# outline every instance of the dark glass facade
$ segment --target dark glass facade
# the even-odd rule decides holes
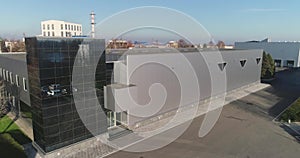
[[[92,134],[100,134],[107,131],[107,122],[105,114],[103,112],[104,99],[103,88],[106,84],[105,46],[105,41],[101,39],[77,38],[58,38],[35,37],[26,39],[27,59],[28,77],[30,97],[32,110],[32,119],[34,135],[34,142],[45,152],[49,152],[67,145],[92,137]],[[74,97],[76,94],[77,98]]]

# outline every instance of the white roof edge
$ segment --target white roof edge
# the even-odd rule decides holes
[[[45,21],[41,21],[41,23],[46,22],[55,22],[53,21],[58,22],[69,23],[81,25],[83,24],[72,22],[60,20],[43,20]]]

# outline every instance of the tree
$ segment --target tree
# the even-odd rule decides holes
[[[272,77],[274,77],[275,73],[275,63],[271,55],[269,54],[267,54],[268,61],[270,64],[270,65],[272,72]]]
[[[10,40],[5,39],[1,41],[1,48],[2,52],[10,52],[8,51],[17,52],[26,52],[25,42],[24,42],[20,40],[14,40],[10,41]],[[10,45],[7,47],[5,46],[5,42],[10,42]]]
[[[211,40],[208,44],[208,45],[210,48],[215,46],[215,43],[212,41]]]
[[[280,117],[280,121],[281,120],[288,122],[288,120],[294,121],[298,121],[296,122],[300,121],[300,99],[299,99],[291,105]]]
[[[185,40],[181,39],[178,41],[178,47],[180,48],[184,48],[188,47],[188,45]]]
[[[262,68],[261,69],[261,78],[264,79],[269,79],[274,77],[275,73],[275,65],[274,61],[271,56],[272,55],[265,53],[267,52],[263,52]]]
[[[222,48],[226,47],[225,46],[225,43],[222,41],[218,41],[217,46],[219,49]]]
[[[1,43],[1,51],[4,52],[8,52],[8,50],[5,45],[5,40],[2,40]]]
[[[177,41],[178,45],[178,48],[194,48],[194,45],[189,42],[187,42],[183,39],[181,39]]]
[[[13,41],[12,47],[13,45],[12,49],[12,52],[26,52],[25,43],[19,40],[14,42]]]

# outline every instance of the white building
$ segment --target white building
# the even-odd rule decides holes
[[[46,21],[42,21],[41,24],[41,28],[42,36],[67,37],[78,36],[82,36],[82,25],[80,24],[72,23],[64,21],[54,20],[48,20]]]
[[[300,42],[270,42],[269,38],[261,41],[236,42],[235,45],[235,49],[262,49],[267,53],[271,54],[275,62],[275,65],[279,67],[300,67]]]

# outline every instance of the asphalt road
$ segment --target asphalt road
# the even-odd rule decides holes
[[[300,144],[293,136],[294,134],[287,128],[273,122],[272,119],[299,97],[300,83],[300,70],[287,70],[281,72],[276,75],[277,79],[271,82],[272,87],[267,88],[258,92],[249,95],[239,100],[233,102],[225,106],[217,123],[211,132],[203,138],[198,137],[199,128],[203,119],[203,116],[194,119],[192,123],[182,136],[181,136],[173,142],[164,147],[154,151],[134,153],[130,152],[120,151],[109,156],[111,158],[151,158],[155,157],[160,158],[198,158],[202,157],[207,158],[245,158],[268,157],[277,158],[281,157],[298,158],[300,154]]]
[[[274,94],[275,94],[280,97],[283,98],[280,103],[277,104],[271,108],[268,111],[271,116],[276,116],[282,112],[285,109],[298,98],[300,97],[300,69],[290,69],[292,70],[287,69],[276,74],[276,78],[277,79],[272,82],[271,83],[272,87],[267,90]]]

